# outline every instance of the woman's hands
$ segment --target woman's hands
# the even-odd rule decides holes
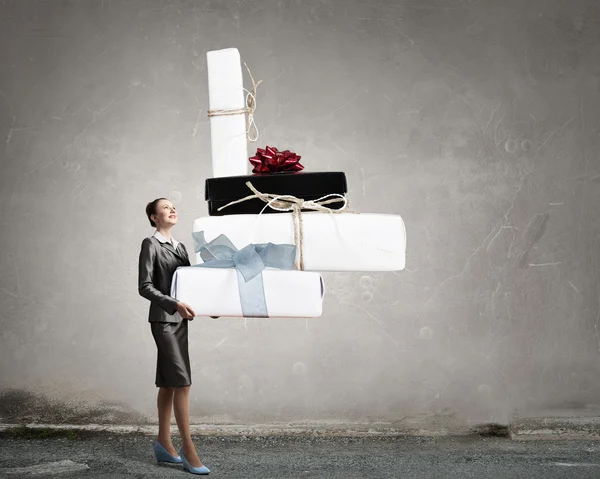
[[[177,307],[177,311],[181,316],[182,318],[186,319],[193,320],[196,315],[191,306],[187,305],[187,304],[180,301],[178,301],[176,307]],[[211,318],[215,319],[219,318],[219,316],[211,316]]]
[[[191,306],[187,305],[187,304],[180,301],[178,301],[176,307],[177,307],[177,311],[181,316],[182,318],[186,319],[193,320],[196,315]]]

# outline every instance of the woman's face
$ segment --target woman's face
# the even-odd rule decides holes
[[[156,213],[152,217],[157,226],[157,227],[162,226],[162,227],[175,225],[177,223],[178,215],[175,206],[168,200],[160,200],[156,206]]]

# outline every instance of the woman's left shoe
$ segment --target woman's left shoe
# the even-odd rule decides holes
[[[158,462],[178,463],[182,463],[182,460],[180,456],[174,456],[169,453],[169,451],[156,440],[153,446],[155,457]]]
[[[179,451],[179,455],[181,456],[183,463],[183,465],[184,469],[194,474],[204,475],[208,475],[211,471],[205,466],[195,467],[191,466],[185,457],[183,450],[183,446]]]

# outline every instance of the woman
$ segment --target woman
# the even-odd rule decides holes
[[[149,318],[151,329],[157,348],[156,386],[159,388],[157,401],[159,425],[158,439],[154,444],[154,453],[158,462],[183,463],[184,469],[196,474],[209,474],[209,469],[200,462],[191,437],[189,423],[189,392],[191,384],[191,372],[188,349],[188,322],[194,319],[195,313],[190,306],[169,296],[173,274],[179,266],[190,266],[187,250],[183,244],[173,239],[171,235],[172,228],[176,225],[178,216],[174,205],[167,198],[159,198],[147,204],[146,211],[151,226],[157,228],[153,236],[145,238],[142,242],[139,260],[139,294],[150,301]],[[183,444],[178,455],[170,439],[170,427],[172,408],[174,408],[175,417]]]

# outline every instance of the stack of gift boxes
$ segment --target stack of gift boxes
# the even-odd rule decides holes
[[[350,212],[348,208],[346,175],[342,172],[306,172],[300,162],[301,157],[288,150],[280,151],[275,147],[258,148],[254,156],[248,159],[246,116],[249,102],[244,93],[239,53],[236,48],[207,52],[210,114],[212,166],[214,177],[206,179],[205,192],[210,216],[195,219],[192,232],[197,265],[177,268],[173,279],[171,295],[188,304],[201,316],[262,317],[321,317],[325,287],[320,272],[329,271],[397,271],[405,268],[406,236],[404,222],[399,215]],[[252,175],[247,174],[249,165],[253,165]]]

